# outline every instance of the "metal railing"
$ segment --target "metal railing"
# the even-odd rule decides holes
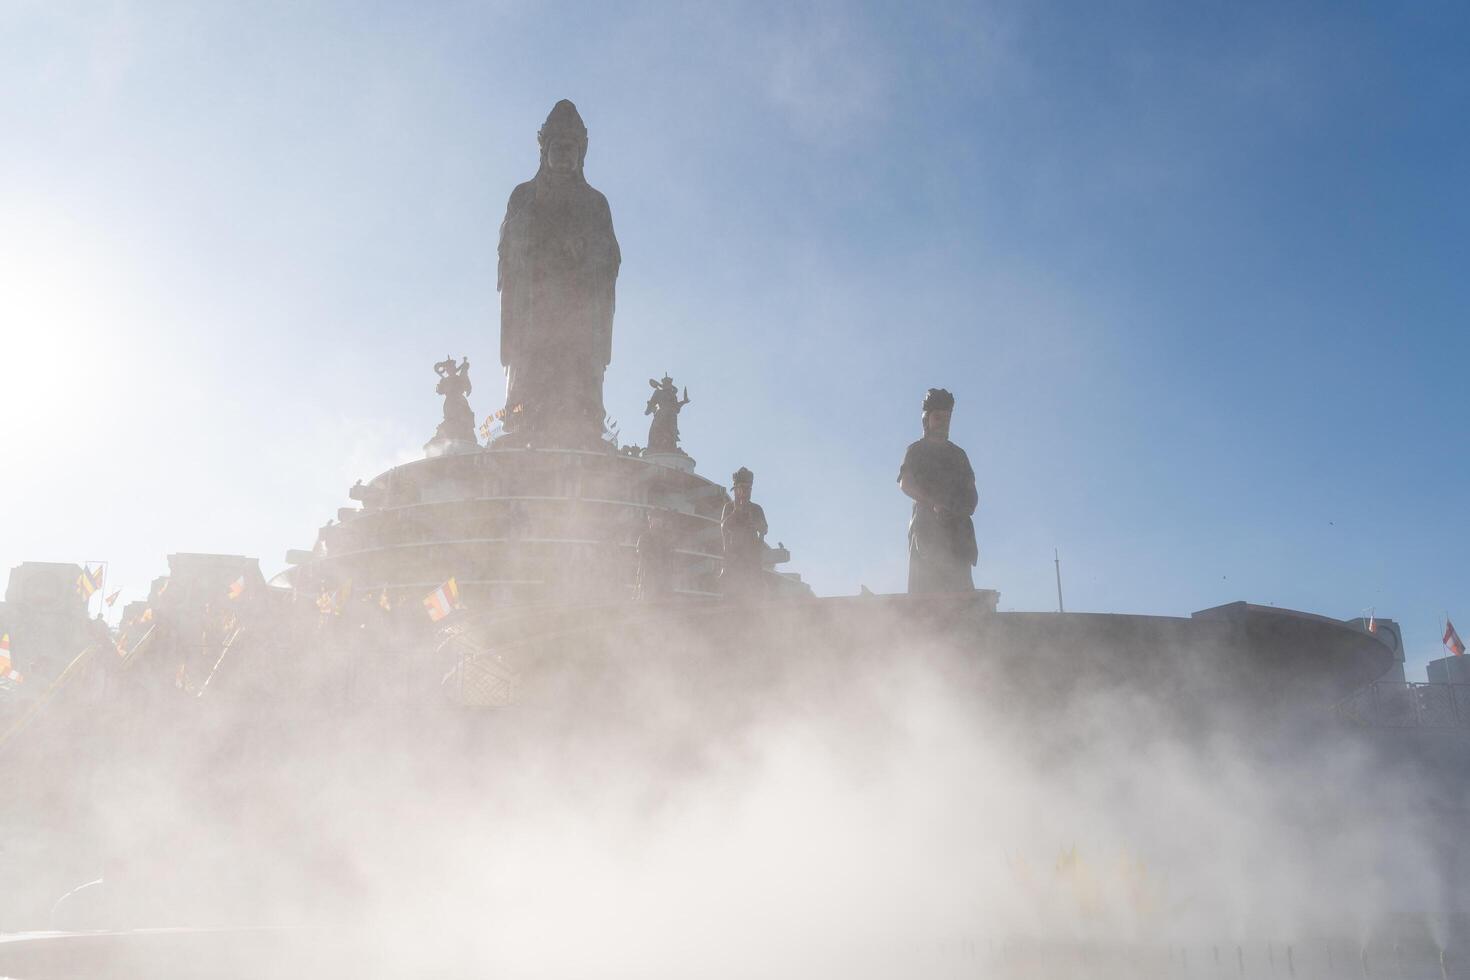
[[[1455,684],[1377,681],[1343,699],[1335,708],[1339,721],[1362,727],[1396,728],[1451,729],[1470,730],[1470,684]]]

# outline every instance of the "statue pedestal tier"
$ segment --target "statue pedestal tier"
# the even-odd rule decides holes
[[[435,438],[424,445],[426,457],[436,457],[450,455],[479,452],[481,448],[478,443],[457,439],[443,439]]]
[[[393,603],[417,602],[451,576],[456,579],[465,607],[482,609],[505,604],[630,600],[637,575],[636,545],[651,512],[662,518],[671,540],[670,581],[675,596],[716,598],[722,559],[719,517],[728,495],[724,487],[693,473],[693,460],[680,454],[664,454],[654,459],[579,450],[497,449],[493,451],[450,452],[395,467],[353,491],[364,507],[340,512],[341,522],[323,528],[310,556],[287,573],[293,587],[312,593],[323,587],[334,590],[350,580],[356,592],[388,590]],[[811,594],[798,576],[773,570],[788,557],[773,548],[766,558],[771,597]],[[287,560],[307,557],[298,551]]]
[[[693,475],[695,468],[695,459],[683,453],[650,453],[645,451],[641,457],[644,461],[678,470]]]

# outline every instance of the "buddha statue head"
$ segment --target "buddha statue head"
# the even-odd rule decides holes
[[[575,106],[571,101],[563,99],[554,106],[538,134],[541,161],[540,172],[547,173],[560,177],[581,176],[587,145],[587,130]]]

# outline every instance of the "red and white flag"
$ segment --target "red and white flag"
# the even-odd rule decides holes
[[[459,596],[457,584],[454,577],[450,577],[446,582],[423,599],[423,603],[432,621],[437,622],[443,619],[459,607]]]
[[[1463,656],[1466,651],[1466,647],[1451,622],[1447,618],[1445,630],[1442,640],[1443,644],[1455,656]]]

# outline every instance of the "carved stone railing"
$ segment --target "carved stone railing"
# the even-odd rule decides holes
[[[1449,729],[1470,730],[1470,684],[1454,684],[1381,681],[1371,684],[1339,702],[1336,708],[1337,717],[1343,722],[1363,727]]]

